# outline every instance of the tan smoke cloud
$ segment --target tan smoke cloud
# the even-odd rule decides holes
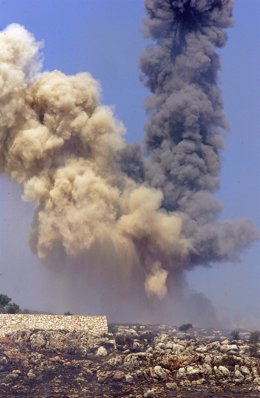
[[[145,289],[148,295],[148,297],[151,296],[155,296],[161,299],[162,299],[166,296],[167,292],[166,280],[167,280],[168,273],[165,269],[161,268],[161,264],[159,262],[155,262],[151,270],[151,273],[146,277],[145,284]]]
[[[99,85],[89,74],[85,73],[69,76],[57,71],[38,74],[40,44],[20,25],[12,25],[0,34],[0,170],[8,174],[24,187],[23,199],[35,202],[36,207],[31,239],[33,249],[43,261],[50,262],[54,251],[63,251],[73,264],[77,257],[84,259],[86,266],[90,266],[89,261],[94,258],[93,263],[103,268],[108,253],[111,258],[116,258],[121,267],[128,267],[139,272],[139,279],[143,280],[147,294],[161,298],[167,293],[166,281],[169,267],[179,268],[191,251],[191,242],[182,235],[182,222],[179,215],[161,210],[162,195],[160,191],[137,183],[122,173],[117,161],[118,154],[125,146],[123,139],[124,127],[114,116],[110,108],[100,105],[99,98]]]

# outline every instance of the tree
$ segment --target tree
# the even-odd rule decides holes
[[[238,330],[233,330],[230,334],[232,340],[239,340],[240,337],[239,332]]]
[[[17,313],[21,312],[19,305],[13,302],[11,298],[4,294],[0,294],[0,313],[16,314]]]
[[[253,331],[255,332],[251,332],[249,338],[249,343],[253,344],[257,343],[256,344],[259,342],[260,336],[260,331]]]
[[[186,333],[187,331],[193,327],[194,326],[190,323],[186,323],[188,324],[182,324],[178,329],[179,331],[184,332]]]
[[[4,294],[0,294],[0,306],[5,307],[11,302],[11,298]]]
[[[13,303],[8,304],[6,308],[7,313],[10,314],[16,314],[20,312],[21,311],[19,305],[16,305],[18,304],[11,302]]]
[[[249,338],[249,353],[251,356],[258,357],[258,345],[260,338],[260,332],[258,331],[253,331],[255,332],[251,332]]]

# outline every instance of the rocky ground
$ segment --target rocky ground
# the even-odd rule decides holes
[[[140,325],[109,325],[110,333],[98,338],[92,337],[83,332],[45,331],[40,330],[17,332],[0,338],[0,397],[7,398],[19,397],[34,398],[67,398],[118,397],[122,398],[177,397],[183,398],[208,397],[234,398],[241,397],[260,397],[260,359],[249,355],[248,333],[240,333],[239,341],[230,341],[224,331],[195,329],[185,335],[172,327]]]

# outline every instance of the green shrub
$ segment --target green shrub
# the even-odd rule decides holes
[[[257,343],[256,344],[259,342],[260,336],[260,332],[258,331],[253,331],[255,332],[251,332],[249,338],[249,343],[253,344]]]
[[[251,332],[249,338],[249,349],[248,351],[250,356],[257,357],[258,357],[258,345],[260,338],[260,332],[258,331],[253,331],[255,332]]]
[[[118,331],[118,327],[114,324],[109,323],[108,326],[108,332],[114,334]]]
[[[190,323],[186,323],[188,324],[182,324],[178,329],[179,331],[184,332],[186,333],[187,331],[193,327],[194,326]]]
[[[234,340],[239,340],[240,338],[239,331],[237,330],[233,330],[230,334],[231,339]]]
[[[258,357],[258,348],[257,344],[251,344],[249,347],[248,352],[250,356],[254,357]]]
[[[21,312],[20,307],[15,303],[9,303],[6,308],[7,313],[10,314],[16,314]]]
[[[11,298],[4,294],[0,294],[0,305],[1,307],[5,307],[11,302]]]
[[[15,303],[14,302],[13,303],[11,298],[4,294],[0,294],[0,313],[4,313],[13,314],[20,313],[21,311],[20,307]]]
[[[115,337],[116,345],[121,348],[124,348],[122,347],[127,346],[128,348],[132,348],[133,344],[133,337],[128,334],[117,334]]]

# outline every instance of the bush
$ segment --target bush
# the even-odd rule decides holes
[[[150,331],[147,331],[141,334],[141,340],[144,344],[146,341],[148,345],[151,345],[153,342],[155,337],[155,333],[154,333]]]
[[[16,303],[12,302],[12,299],[6,295],[4,294],[0,294],[0,313],[16,314],[17,313],[21,312],[21,310],[19,306]]]
[[[186,332],[194,326],[190,323],[186,323],[188,324],[183,324],[177,329],[182,332]]]
[[[67,316],[74,315],[68,311],[64,313],[64,316]]]
[[[11,298],[4,294],[0,294],[0,305],[1,307],[5,307],[11,302]]]
[[[249,343],[252,344],[257,344],[259,342],[260,336],[260,332],[258,331],[253,331],[255,332],[251,332],[249,338]]]
[[[15,303],[11,303],[7,305],[6,310],[8,314],[16,314],[20,312],[20,307]]]
[[[231,339],[234,340],[239,340],[240,338],[239,331],[237,330],[233,330],[230,334]]]
[[[114,324],[109,323],[108,326],[108,332],[114,334],[118,331],[118,327]]]
[[[253,344],[249,346],[248,352],[250,356],[255,357],[257,358],[258,356],[258,346],[255,344]]]
[[[131,349],[133,345],[133,337],[128,334],[124,333],[122,334],[118,334],[115,336],[115,340],[117,347],[124,348],[122,347],[126,346]]]
[[[258,331],[253,331],[255,332],[251,332],[249,338],[249,355],[254,357],[258,357],[258,345],[260,338],[260,332]]]

